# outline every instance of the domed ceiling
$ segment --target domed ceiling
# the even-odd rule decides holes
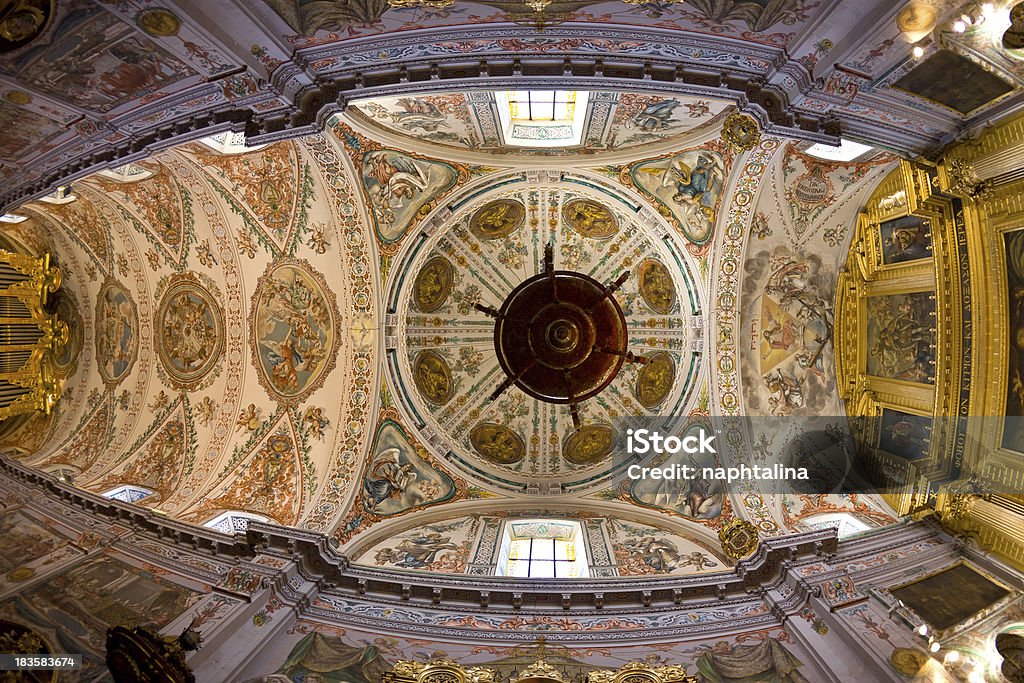
[[[687,415],[703,368],[700,296],[689,260],[664,219],[635,196],[586,174],[544,174],[539,178],[521,174],[500,176],[452,201],[455,210],[444,220],[444,227],[409,250],[396,266],[393,307],[400,321],[395,332],[396,356],[391,369],[397,390],[415,416],[426,421],[442,443],[437,443],[447,460],[472,478],[501,489],[522,490],[533,483],[578,490],[602,484],[615,467],[611,454],[616,428],[626,416]],[[545,245],[552,245],[555,272],[572,271],[609,285],[628,271],[630,276],[613,295],[624,316],[629,351],[648,359],[646,366],[625,362],[604,390],[579,405],[580,431],[575,430],[568,405],[556,404],[514,387],[490,399],[508,376],[499,363],[495,345],[495,320],[479,308],[498,309],[519,285],[544,270]],[[607,330],[597,329],[597,337],[566,340],[565,346],[578,343],[583,355],[572,354],[564,363],[537,355],[536,369],[524,369],[522,380],[555,387],[553,396],[562,390],[562,373],[571,369],[576,397],[584,394],[583,379],[592,347],[610,343]],[[553,326],[561,314],[542,312],[535,318],[532,339],[521,342],[538,355],[549,342],[539,338],[541,325]],[[570,282],[562,281],[561,299],[571,300]],[[600,292],[583,295],[585,307],[600,299]],[[524,320],[510,319],[506,328],[527,326]],[[555,376],[552,384],[540,375]]]
[[[781,337],[788,345],[781,350],[751,322],[781,316],[769,287],[813,288],[827,322],[831,282],[864,191],[886,170],[886,156],[862,163],[834,164],[807,157],[796,144],[768,136],[750,152],[739,152],[720,140],[715,108],[689,128],[681,99],[666,120],[685,124],[656,141],[561,161],[437,146],[437,141],[372,127],[359,112],[340,114],[322,134],[234,153],[193,142],[154,155],[125,171],[75,181],[71,203],[32,202],[16,209],[29,220],[2,228],[20,243],[57,251],[80,320],[77,363],[68,358],[65,394],[52,421],[33,421],[4,443],[35,468],[72,471],[75,484],[98,494],[127,483],[154,491],[138,503],[191,523],[204,523],[224,511],[238,510],[330,535],[362,562],[441,571],[467,570],[471,535],[510,515],[572,518],[609,541],[608,574],[706,571],[727,561],[715,554],[717,529],[732,516],[752,519],[765,537],[794,530],[815,513],[849,511],[881,524],[891,519],[882,503],[869,496],[713,490],[700,500],[617,478],[608,445],[628,416],[669,415],[710,423],[741,411],[768,413],[786,397],[777,372],[804,387],[805,413],[836,407],[831,350],[828,334]],[[542,401],[515,384],[488,400],[508,379],[496,352],[494,315],[522,282],[547,273],[546,246],[551,245],[551,272],[570,272],[623,321],[613,343],[586,332],[587,323],[544,325],[555,345],[597,357],[631,352],[649,361],[598,373],[602,390],[578,403],[578,432],[568,403]],[[742,463],[788,449],[796,436],[729,433],[727,457]],[[387,540],[432,538],[441,535],[434,561],[412,565]],[[618,92],[616,102],[633,122],[652,96]],[[669,562],[661,550],[667,542],[680,554]],[[814,368],[798,366],[806,350]],[[797,267],[772,275],[791,260]]]

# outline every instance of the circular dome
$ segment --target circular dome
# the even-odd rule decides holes
[[[701,367],[701,356],[692,352],[700,328],[692,323],[701,310],[688,255],[674,243],[673,231],[653,209],[594,177],[521,173],[492,180],[488,187],[469,188],[424,222],[428,232],[397,256],[395,285],[390,302],[398,323],[388,344],[397,354],[390,368],[397,395],[417,421],[425,424],[422,440],[467,477],[486,486],[508,490],[581,490],[602,485],[622,468],[613,446],[628,416],[687,415]]]

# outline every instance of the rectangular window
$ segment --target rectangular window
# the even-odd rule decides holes
[[[574,116],[577,92],[571,91],[551,90],[537,91],[512,91],[508,93],[509,112],[512,120],[519,122],[525,121],[538,122],[562,122],[571,121]]]
[[[505,531],[505,537],[499,557],[498,574],[521,579],[577,579],[588,575],[586,552],[576,546],[582,542],[579,522],[568,522],[548,520],[529,520],[509,523]],[[511,528],[521,524],[523,536],[516,536]]]

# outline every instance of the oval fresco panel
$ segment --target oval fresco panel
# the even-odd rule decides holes
[[[444,256],[435,256],[427,261],[417,276],[414,285],[413,298],[416,308],[425,313],[433,312],[442,306],[451,292],[454,279],[454,271],[451,263]]]
[[[640,404],[646,408],[654,408],[665,400],[673,385],[675,376],[675,363],[671,355],[666,352],[659,352],[649,357],[647,364],[643,365],[637,375],[635,394]]]
[[[667,314],[671,312],[676,302],[676,290],[669,270],[659,261],[652,259],[647,259],[641,263],[639,270],[639,291],[646,304],[655,312],[661,314]]]
[[[525,207],[521,202],[510,199],[501,199],[489,203],[477,210],[470,219],[469,229],[478,239],[495,239],[505,237],[514,232],[521,227],[525,219]]]
[[[196,274],[189,273],[173,278],[160,300],[157,313],[157,324],[155,345],[160,361],[172,384],[179,388],[189,390],[196,388],[210,374],[223,355],[225,341],[223,312],[217,302],[220,298],[219,292],[211,291],[212,283],[207,283],[208,287],[204,287]]]
[[[55,311],[56,317],[67,325],[69,333],[68,339],[54,360],[57,371],[62,377],[68,377],[74,374],[77,368],[78,360],[84,345],[84,322],[76,301],[70,291],[61,290],[58,295],[58,300]]]
[[[339,341],[338,326],[339,315],[334,294],[329,290],[323,277],[304,260],[288,259],[272,263],[258,282],[252,302],[254,314],[251,333],[253,361],[259,372],[260,382],[274,399],[287,404],[298,403],[320,387],[335,364]]]
[[[449,365],[440,355],[433,351],[426,350],[419,353],[416,357],[413,364],[413,376],[417,388],[426,400],[436,405],[444,405],[453,397],[455,390],[455,385]]]
[[[563,446],[563,458],[574,465],[592,465],[602,460],[611,453],[615,440],[615,433],[611,425],[601,424],[590,424],[583,427],[568,437]]]
[[[563,218],[574,231],[586,238],[599,239],[609,238],[618,232],[618,222],[614,214],[608,208],[597,202],[589,199],[576,199],[565,204],[563,208]]]
[[[135,305],[125,289],[113,279],[106,281],[99,292],[96,311],[96,351],[98,371],[106,384],[117,384],[129,373],[134,363],[138,349],[138,318]]]
[[[474,449],[487,461],[495,464],[508,465],[521,461],[525,456],[525,443],[519,434],[508,428],[494,423],[482,423],[475,426],[470,433],[470,441]]]

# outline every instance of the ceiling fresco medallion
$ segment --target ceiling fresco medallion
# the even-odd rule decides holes
[[[584,237],[594,239],[606,239],[618,233],[618,222],[615,216],[608,208],[597,202],[587,199],[581,199],[568,202],[563,206],[563,218],[571,228]]]
[[[590,424],[571,434],[566,440],[563,447],[563,457],[569,462],[576,465],[592,465],[606,458],[612,451],[615,441],[615,433],[611,425],[597,424]]]
[[[650,355],[647,363],[637,373],[635,392],[638,401],[646,408],[653,408],[661,404],[669,394],[674,383],[676,366],[671,354],[663,352]]]
[[[524,223],[526,211],[524,206],[521,202],[510,199],[501,199],[489,203],[477,210],[470,220],[470,232],[480,239],[495,239],[505,237],[519,229]]]
[[[676,291],[669,271],[661,262],[654,259],[645,259],[639,267],[639,288],[641,296],[646,304],[656,313],[667,314],[671,312],[676,302]]]
[[[436,405],[445,405],[454,396],[455,388],[450,367],[443,357],[436,352],[427,350],[419,353],[413,364],[413,373],[416,386],[425,399]]]
[[[206,380],[215,376],[213,371],[224,354],[225,340],[224,314],[218,302],[222,297],[208,277],[188,272],[160,283],[158,290],[163,290],[159,297],[156,321],[157,330],[155,344],[159,359],[170,383],[177,388],[187,390],[197,389]]]
[[[493,423],[482,423],[473,428],[470,434],[470,441],[476,451],[487,461],[498,464],[511,464],[521,461],[525,456],[526,448],[522,437],[510,429],[501,425]]]
[[[54,12],[52,0],[0,0],[0,54],[16,50],[28,44],[44,32]]]
[[[259,381],[274,399],[289,405],[297,404],[322,386],[327,376],[335,366],[339,337],[339,316],[334,293],[330,291],[323,277],[303,259],[285,259],[271,264],[258,281],[252,304],[253,314],[250,325],[250,335],[254,364],[259,372]]]
[[[425,313],[433,312],[444,304],[451,292],[454,278],[454,272],[451,262],[441,255],[429,260],[417,276],[414,284],[413,295],[414,304],[417,309]]]
[[[127,292],[119,283],[109,278],[102,286],[98,296],[96,311],[96,349],[98,370],[105,383],[109,385],[116,385],[129,373],[135,361],[138,349],[138,317],[135,305]]]
[[[930,660],[930,656],[922,650],[915,648],[897,648],[890,654],[890,662],[893,668],[900,674],[907,677],[912,677],[917,676]]]
[[[163,8],[154,8],[142,12],[138,17],[137,22],[140,28],[146,33],[151,36],[158,37],[167,37],[177,35],[181,26],[181,21],[177,16],[168,10]]]
[[[738,560],[754,552],[758,546],[759,540],[757,528],[748,521],[737,518],[733,518],[722,526],[719,532],[719,539],[726,554],[733,560]]]

